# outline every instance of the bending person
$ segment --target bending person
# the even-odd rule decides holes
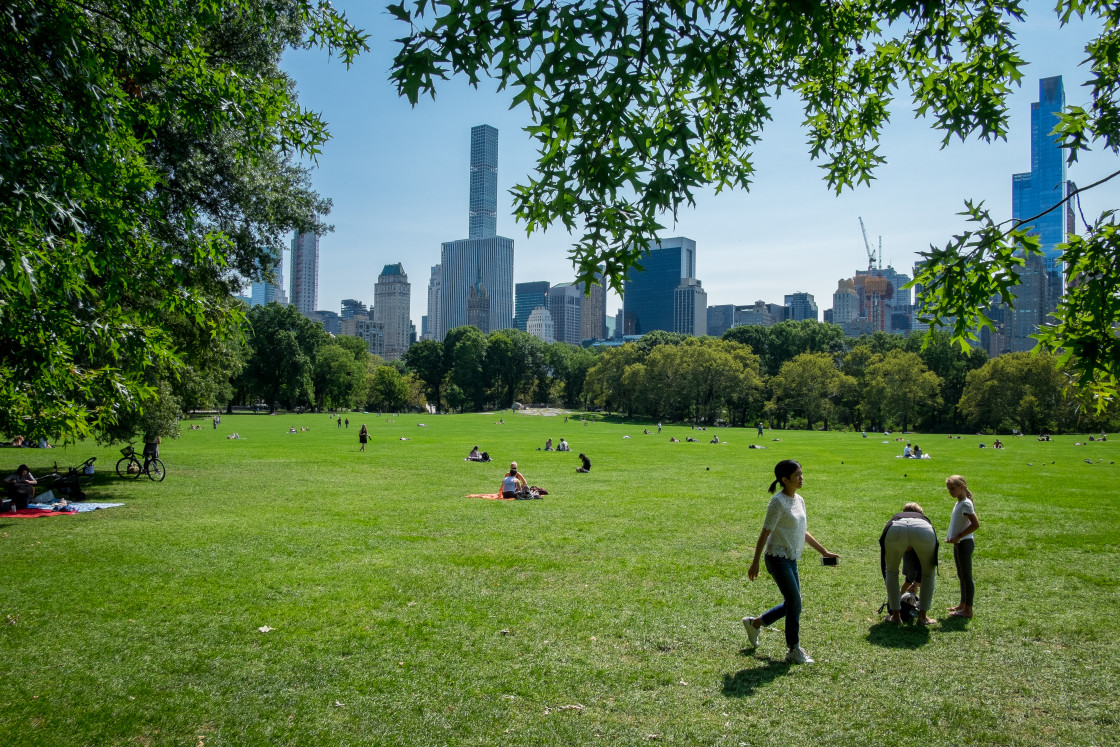
[[[887,588],[889,616],[887,621],[896,624],[901,623],[901,592],[899,578],[899,567],[908,551],[912,550],[917,562],[921,579],[919,597],[919,624],[927,625],[937,622],[928,616],[934,592],[938,551],[937,535],[932,523],[924,514],[920,504],[907,502],[903,511],[892,516],[885,526],[879,542],[880,548],[881,571]]]
[[[580,453],[579,457],[581,461],[581,466],[576,469],[577,473],[589,473],[591,468],[591,463],[588,457],[584,453]]]

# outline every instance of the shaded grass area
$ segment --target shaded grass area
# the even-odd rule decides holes
[[[97,454],[101,471],[90,498],[127,506],[73,517],[0,521],[0,648],[0,742],[7,744],[571,744],[575,743],[786,744],[815,740],[828,744],[1105,744],[1115,739],[1118,648],[1108,620],[1120,601],[1120,497],[1115,444],[1011,439],[1004,451],[977,448],[982,437],[921,436],[931,460],[895,460],[903,445],[883,436],[722,429],[699,434],[668,425],[661,437],[641,435],[647,424],[589,423],[508,413],[497,415],[352,417],[349,431],[322,416],[226,416],[220,430],[189,431],[161,448],[170,476],[161,484],[109,475],[118,453],[86,444],[60,451],[0,451],[41,471]],[[977,619],[946,621],[931,630],[886,627],[875,613],[884,598],[876,544],[884,522],[908,500],[920,501],[943,536],[952,504],[943,479],[954,472],[968,477],[982,523],[976,553]],[[759,649],[750,651],[739,620],[781,600],[771,579],[745,580],[775,463],[785,457],[803,461],[810,531],[843,558],[838,568],[822,568],[810,549],[802,559],[802,641],[818,665],[786,666],[781,625],[763,632]],[[495,502],[464,498],[468,492],[494,492],[510,459],[551,494],[541,501]],[[958,600],[950,551],[943,546],[934,614]],[[571,441],[572,454],[536,452],[547,437]],[[462,461],[475,443],[495,456],[492,465]],[[373,439],[368,453],[358,453],[357,430],[365,417]],[[580,450],[594,461],[591,475],[575,474]],[[669,436],[697,435],[703,443],[668,443]],[[729,444],[706,444],[715,432]]]

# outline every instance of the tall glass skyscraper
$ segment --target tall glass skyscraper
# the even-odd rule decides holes
[[[1006,349],[1012,351],[1031,350],[1037,342],[1031,337],[1058,303],[1064,290],[1063,265],[1058,245],[1066,241],[1071,222],[1070,213],[1065,209],[1056,209],[1040,217],[1035,218],[1067,197],[1072,186],[1067,178],[1066,155],[1053,131],[1059,121],[1058,116],[1065,105],[1064,87],[1061,75],[1039,80],[1039,101],[1031,104],[1031,172],[1013,174],[1012,180],[1012,217],[1018,221],[1030,219],[1029,230],[1039,238],[1043,256],[1042,268],[1031,263],[1019,272],[1020,286],[1014,291],[1016,299],[1011,310],[1010,338]]]
[[[682,280],[695,277],[695,262],[696,244],[694,240],[682,237],[661,239],[660,246],[650,246],[642,255],[638,267],[631,268],[627,273],[624,283],[623,308],[623,335],[643,335],[654,330],[674,331],[675,326],[674,309],[676,289],[682,285]]]
[[[527,332],[527,322],[533,310],[539,306],[548,307],[548,295],[550,287],[550,283],[546,281],[534,281],[532,282],[518,283],[515,287],[515,315],[514,324],[517,329]]]
[[[490,330],[513,328],[513,268],[514,240],[496,235],[498,130],[490,125],[472,127],[471,139],[469,238],[443,243],[441,251],[440,298],[439,318],[431,324],[438,339],[442,339],[449,330],[469,323],[470,289],[478,284],[485,288],[489,299],[488,321]]]

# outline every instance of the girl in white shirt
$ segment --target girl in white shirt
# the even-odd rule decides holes
[[[785,616],[785,636],[788,649],[786,662],[801,664],[813,663],[813,659],[799,644],[799,620],[802,607],[797,563],[806,542],[824,557],[839,560],[839,555],[827,551],[807,530],[807,520],[804,501],[797,491],[803,484],[802,468],[798,462],[784,459],[774,467],[775,478],[768,490],[773,495],[779,483],[783,489],[769,501],[763,528],[756,544],[754,558],[747,574],[752,582],[759,574],[759,560],[765,547],[765,568],[774,579],[783,597],[783,602],[758,617],[743,617],[743,621],[751,646],[756,646],[761,626],[770,624]]]
[[[946,486],[949,492],[956,500],[951,516],[947,537],[947,541],[953,545],[953,554],[960,585],[961,599],[959,604],[948,609],[951,617],[971,618],[973,614],[973,606],[975,586],[972,574],[972,557],[975,546],[973,534],[979,526],[971,494],[963,477],[959,475],[954,475],[946,479]]]

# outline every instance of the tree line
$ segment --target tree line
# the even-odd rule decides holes
[[[584,409],[595,408],[631,417],[700,423],[742,425],[763,421],[775,428],[953,431],[984,429],[1025,432],[1110,429],[1120,426],[1120,410],[1113,404],[1100,413],[1068,395],[1061,360],[1048,353],[1013,353],[990,360],[982,350],[955,345],[947,333],[936,333],[928,344],[922,334],[845,337],[840,326],[809,321],[732,328],[720,338],[687,336],[658,330],[616,347],[584,348],[564,343],[547,343],[515,329],[485,333],[468,325],[450,330],[443,341],[424,340],[412,345],[400,361],[387,362],[370,354],[363,339],[331,336],[293,308],[272,304],[248,310],[243,348],[220,358],[237,364],[206,387],[195,376],[188,394],[179,386],[182,405],[209,406],[262,405],[270,409],[422,409],[462,412],[509,408],[515,401]]]

